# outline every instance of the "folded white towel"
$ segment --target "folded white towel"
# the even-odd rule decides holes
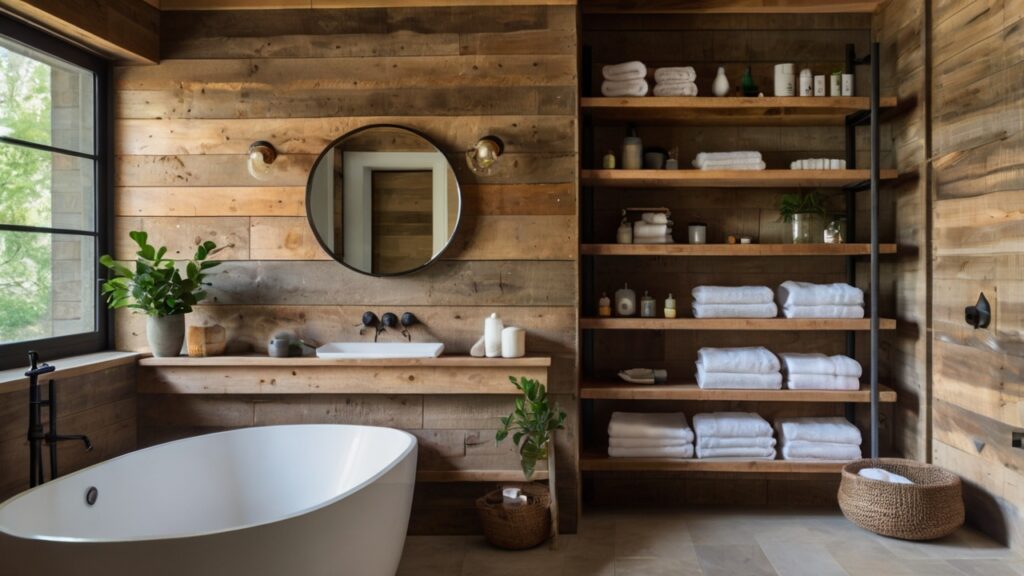
[[[733,152],[718,152],[708,153],[704,152],[698,153],[693,162],[694,167],[699,167],[709,161],[717,162],[728,161],[741,163],[746,162],[758,162],[763,160],[762,153],[755,151],[735,151]]]
[[[649,86],[646,80],[640,79],[634,80],[612,81],[606,81],[602,83],[602,95],[606,97],[642,97],[647,95],[649,91]]]
[[[763,460],[775,460],[777,451],[773,448],[745,447],[721,448],[702,448],[698,447],[696,450],[697,458],[701,459],[716,458],[739,458]]]
[[[859,471],[857,475],[867,478],[880,481],[901,484],[914,484],[911,480],[901,475],[878,468],[864,468]]]
[[[800,418],[788,418],[778,419],[775,424],[780,442],[784,444],[797,441],[820,442],[848,444],[859,446],[862,440],[860,430],[842,417],[802,417]],[[694,425],[698,425],[695,418]]]
[[[654,75],[656,83],[680,83],[684,82],[693,83],[696,79],[696,72],[694,67],[689,66],[683,67],[664,67],[656,69]]]
[[[680,439],[684,442],[693,442],[694,435],[688,424],[685,416],[682,412],[666,413],[645,413],[613,412],[608,429],[609,437],[634,438],[673,438]]]
[[[777,296],[777,302],[783,306],[818,306],[825,305],[848,306],[862,306],[864,302],[864,294],[862,290],[854,286],[844,283],[820,284],[792,281],[785,281],[778,287]]]
[[[602,70],[602,74],[605,80],[611,80],[616,81],[642,79],[646,78],[647,74],[647,68],[641,61],[630,61],[623,63],[603,66]]]
[[[759,415],[755,413],[737,412],[718,412],[716,413],[704,413],[694,416],[693,421],[694,429],[698,438],[708,436],[733,438],[740,437],[772,437],[773,433],[772,427]]]
[[[819,460],[842,461],[856,460],[862,458],[860,446],[850,444],[815,442],[791,441],[782,443],[782,455],[785,460]]]
[[[776,439],[773,437],[741,437],[737,438],[708,436],[697,438],[696,445],[701,448],[725,448],[746,447],[771,448],[776,446]]]
[[[681,446],[636,448],[614,447],[610,446],[608,450],[609,456],[615,458],[692,458],[694,454],[694,448],[692,444],[687,444]]]
[[[694,302],[702,304],[765,304],[774,302],[774,292],[766,286],[697,286],[691,292]]]
[[[612,436],[609,439],[609,446],[620,448],[644,448],[667,447],[674,447],[692,444],[692,440],[688,441],[681,438],[627,438]]]
[[[703,170],[729,170],[754,171],[765,170],[767,166],[765,162],[761,161],[708,161],[697,168]]]
[[[847,376],[859,379],[862,375],[862,365],[856,360],[844,355],[835,355],[830,357],[835,366],[835,376]]]
[[[782,388],[782,377],[781,373],[767,374],[739,373],[706,372],[698,370],[695,378],[700,389],[718,389],[777,390]]]
[[[634,238],[633,244],[670,244],[674,243],[674,238],[670,235],[659,237],[642,237]]]
[[[778,314],[778,309],[774,303],[760,304],[695,304],[692,305],[694,318],[775,318]]]
[[[644,212],[641,217],[643,222],[650,224],[669,224],[668,217],[667,213],[651,212]]]
[[[770,351],[764,347],[752,347],[720,348],[703,347],[698,350],[696,365],[699,371],[714,373],[741,373],[764,374],[778,374],[780,369],[780,360]]]
[[[864,318],[864,308],[861,306],[827,305],[795,306],[787,306],[783,306],[783,315],[787,318],[824,318],[857,319]]]
[[[664,83],[658,82],[653,89],[653,95],[660,97],[678,97],[682,96],[689,97],[693,97],[699,95],[699,90],[696,84],[691,82],[669,83]]]
[[[839,376],[808,374],[791,374],[786,377],[785,383],[786,388],[794,390],[858,390],[860,387],[860,382],[858,378],[847,376]]]
[[[835,376],[835,364],[830,357],[819,353],[780,353],[779,358],[781,361],[783,370],[788,374],[806,374]]]
[[[668,233],[668,228],[667,224],[652,224],[641,221],[636,221],[633,225],[633,233],[634,239],[638,237],[648,237],[652,238],[659,237],[665,237]]]

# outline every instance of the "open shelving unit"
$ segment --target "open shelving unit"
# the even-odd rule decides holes
[[[722,98],[704,97],[580,98],[585,148],[596,127],[632,124],[639,126],[749,126],[776,127],[836,126],[845,128],[847,170],[834,170],[625,170],[581,169],[581,307],[579,324],[583,343],[579,392],[582,420],[581,472],[706,472],[768,474],[835,474],[844,463],[783,461],[637,458],[610,458],[594,430],[595,402],[651,402],[806,403],[846,405],[847,417],[853,419],[854,405],[870,406],[870,437],[867,454],[879,456],[879,404],[896,402],[896,391],[879,383],[878,351],[880,331],[897,329],[896,320],[879,316],[879,259],[899,252],[896,244],[879,242],[879,183],[900,177],[896,171],[880,169],[880,111],[898,106],[897,98],[879,95],[879,45],[873,43],[870,55],[857,59],[853,46],[846,46],[846,66],[849,71],[859,65],[871,67],[871,96],[850,97]],[[847,282],[855,283],[858,259],[868,258],[870,270],[869,300],[865,319],[771,319],[595,317],[596,269],[604,257],[661,258],[739,257],[748,258],[846,258]],[[604,331],[749,331],[794,333],[845,332],[847,355],[855,356],[855,332],[868,333],[870,361],[860,389],[847,391],[792,390],[702,390],[693,382],[680,381],[654,385],[628,384],[593,375],[597,335]],[[827,187],[844,193],[850,235],[854,234],[858,193],[869,193],[870,239],[844,244],[608,244],[595,237],[593,215],[596,196],[626,188],[639,200],[646,189],[683,195],[709,189],[742,189],[746,193]],[[675,11],[686,12],[692,3],[666,1],[650,3],[610,0],[588,5],[593,14],[608,11],[617,13]],[[870,165],[865,169],[856,167],[856,127],[870,126]],[[794,2],[779,1],[765,4],[786,10],[808,10]],[[688,306],[688,295],[677,295],[681,314]],[[872,3],[847,2],[843,12],[856,5]],[[584,154],[585,162],[594,161],[595,154]],[[738,2],[722,4],[742,8]]]

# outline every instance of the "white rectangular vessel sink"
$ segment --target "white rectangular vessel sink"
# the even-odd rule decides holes
[[[430,358],[439,357],[444,349],[444,343],[380,343],[356,342],[354,343],[329,343],[316,349],[317,357],[327,359],[391,359]]]

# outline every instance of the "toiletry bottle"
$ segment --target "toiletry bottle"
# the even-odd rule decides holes
[[[636,312],[636,295],[634,290],[628,288],[628,284],[624,284],[623,288],[616,291],[614,295],[617,315],[626,317],[633,316]]]
[[[748,66],[741,80],[741,91],[744,97],[756,97],[759,92],[758,86],[755,83],[752,74],[752,70],[750,66]]]
[[[668,153],[668,158],[665,163],[665,170],[675,170],[679,169],[678,156],[678,148],[672,148]]]
[[[613,152],[609,149],[603,157],[602,161],[602,165],[603,169],[611,170],[616,168],[616,158]]]
[[[656,317],[656,301],[653,297],[649,296],[646,290],[640,302],[641,306],[641,317],[650,318]]]
[[[799,78],[799,96],[804,97],[813,96],[814,92],[813,82],[814,83],[812,71],[806,68],[801,70]]]
[[[671,293],[665,301],[664,314],[665,318],[676,318],[676,301]]]
[[[643,158],[643,146],[642,141],[637,134],[636,128],[631,126],[629,129],[628,136],[623,140],[622,163],[622,169],[629,170],[638,170],[642,168]]]
[[[502,338],[501,334],[504,327],[502,321],[496,313],[492,313],[489,317],[485,319],[484,333],[485,343],[485,353],[487,358],[495,358],[501,356],[501,346]]]
[[[624,218],[617,231],[617,235],[616,239],[619,244],[633,244],[633,226]]]
[[[730,85],[725,73],[724,67],[719,67],[712,86],[712,91],[715,96],[722,97],[727,96],[729,93]]]
[[[607,294],[603,292],[598,305],[598,317],[611,317],[611,301]]]

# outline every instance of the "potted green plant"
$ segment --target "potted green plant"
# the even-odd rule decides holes
[[[204,283],[206,272],[220,263],[207,258],[221,250],[211,241],[202,242],[197,246],[194,258],[184,264],[185,275],[181,274],[174,261],[165,257],[167,250],[166,246],[158,248],[148,243],[148,234],[143,231],[130,231],[129,236],[139,246],[134,270],[116,261],[109,255],[102,255],[98,262],[113,272],[113,277],[104,282],[101,289],[111,309],[130,308],[141,310],[147,315],[147,337],[154,357],[179,356],[184,342],[185,330],[184,315],[192,311],[192,307],[205,298]]]
[[[789,242],[794,243],[814,243],[823,241],[824,221],[826,214],[825,200],[823,195],[815,190],[809,192],[786,194],[782,196],[779,207],[780,220],[789,224]]]
[[[566,413],[550,404],[545,386],[538,381],[525,377],[517,378],[509,376],[509,380],[523,395],[515,398],[513,412],[500,419],[501,425],[496,434],[498,444],[511,436],[519,451],[521,466],[526,482],[521,488],[527,502],[506,505],[503,501],[502,490],[496,490],[478,500],[477,505],[485,533],[493,545],[509,549],[521,549],[532,548],[550,537],[553,548],[557,545],[558,524],[554,432],[564,428]],[[548,486],[546,491],[543,486],[531,482],[538,462],[546,459],[548,464]]]

